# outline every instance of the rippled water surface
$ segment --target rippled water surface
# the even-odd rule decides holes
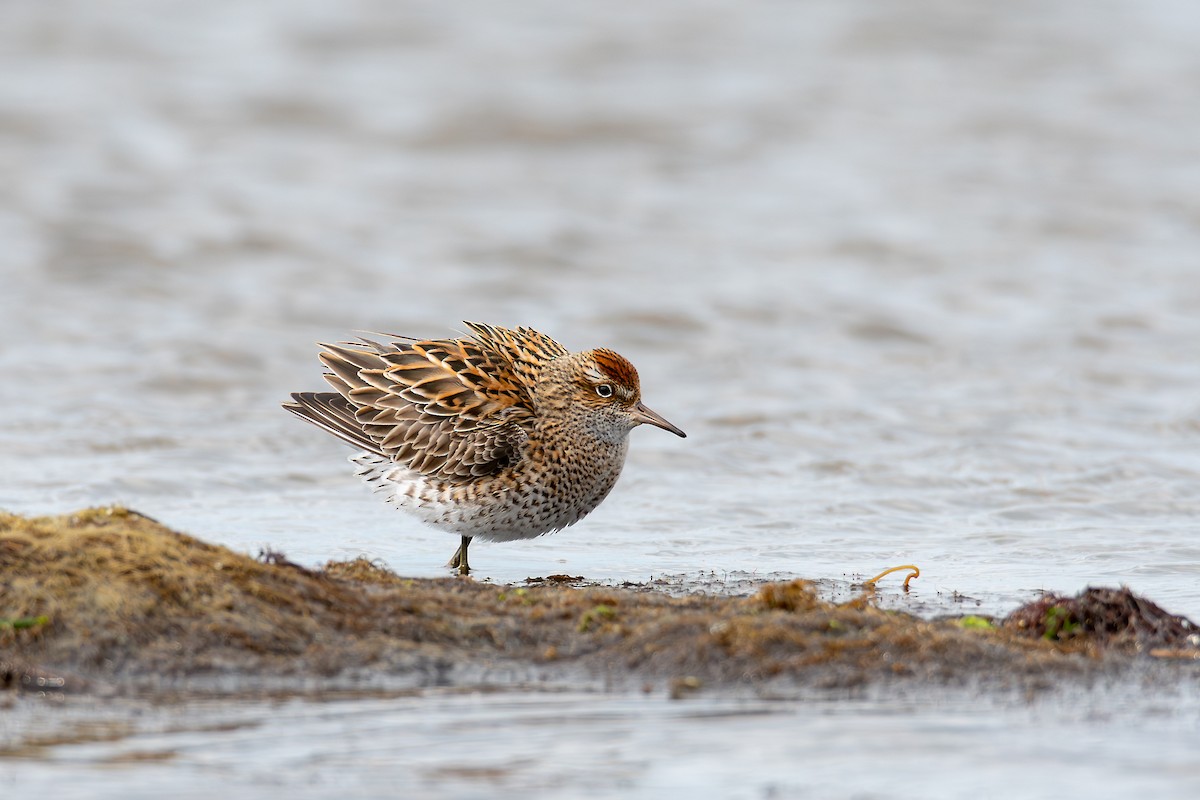
[[[907,561],[924,569],[905,603],[928,614],[971,608],[1000,614],[1039,591],[1125,583],[1171,610],[1200,619],[1200,47],[1200,12],[1189,2],[1100,3],[652,2],[634,4],[483,3],[63,2],[0,6],[0,508],[38,514],[115,501],[241,551],[270,545],[307,564],[367,553],[406,575],[439,575],[456,542],[385,507],[354,481],[342,445],[277,408],[288,391],[321,388],[314,343],[370,329],[443,337],[467,319],[538,327],[574,349],[609,345],[638,365],[647,403],[690,433],[686,441],[649,427],[635,431],[627,470],[609,501],[577,527],[537,541],[472,548],[479,577],[503,582],[563,571],[605,581],[665,576],[713,587],[732,575],[850,580]],[[716,716],[707,729],[756,754],[788,716]],[[454,741],[459,709],[439,706],[430,741]],[[935,715],[894,710],[896,731],[937,725]],[[261,754],[267,768],[303,757],[283,739]],[[511,752],[482,741],[471,749],[471,764],[500,762]],[[1126,735],[1111,726],[1094,734],[1100,752],[1120,751]],[[1006,716],[1013,743],[1046,721]],[[966,712],[954,721],[976,739],[996,732]],[[645,791],[669,775],[658,766],[628,779]],[[650,736],[644,757],[670,759],[673,745]],[[688,717],[665,712],[660,730],[693,730]],[[875,728],[852,713],[834,716],[846,731]],[[320,711],[301,711],[296,724],[320,727]],[[163,765],[123,769],[176,777]]]
[[[277,796],[285,786],[289,797],[536,797],[654,798],[674,796],[732,798],[884,797],[971,798],[1156,797],[1188,797],[1200,790],[1196,696],[1129,713],[1121,691],[1100,710],[1084,695],[1015,708],[957,697],[933,702],[911,698],[839,699],[798,704],[753,700],[668,701],[660,697],[613,697],[576,692],[425,693],[413,697],[344,699],[320,703],[288,701],[239,707],[194,702],[180,707],[132,707],[128,722],[97,723],[94,708],[60,708],[61,719],[86,721],[82,739],[71,744],[45,743],[29,758],[0,760],[0,777],[22,797],[154,799],[227,797],[232,785],[247,797]]]

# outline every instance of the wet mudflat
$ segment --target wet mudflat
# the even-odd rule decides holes
[[[131,510],[112,506],[45,518],[0,517],[0,565],[10,577],[0,589],[0,605],[8,616],[0,632],[0,681],[17,690],[78,692],[303,691],[319,678],[338,688],[509,685],[523,682],[661,690],[676,698],[698,691],[735,688],[751,694],[852,688],[881,683],[949,683],[1031,691],[1128,667],[1132,659],[1200,660],[1200,637],[1192,623],[1124,590],[1094,590],[1074,598],[1048,596],[1000,620],[971,616],[933,620],[877,607],[871,586],[846,602],[828,602],[808,580],[764,584],[748,597],[668,593],[647,585],[591,586],[573,576],[552,576],[504,586],[461,578],[409,579],[365,559],[305,568],[272,551],[255,558],[181,534]]]

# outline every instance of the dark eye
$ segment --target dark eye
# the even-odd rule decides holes
[[[595,387],[597,395],[603,398],[607,398],[613,396],[613,387],[608,384],[601,384]]]

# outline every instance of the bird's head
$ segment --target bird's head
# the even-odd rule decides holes
[[[641,401],[639,377],[635,368],[628,360],[611,350],[601,348],[571,355],[566,376],[572,403],[584,410],[590,427],[600,438],[620,441],[635,427],[642,424],[650,424],[686,438],[683,431],[649,408]]]

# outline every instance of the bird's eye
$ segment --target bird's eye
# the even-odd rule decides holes
[[[595,387],[596,394],[603,398],[610,398],[613,394],[613,387],[608,384],[600,384]]]

